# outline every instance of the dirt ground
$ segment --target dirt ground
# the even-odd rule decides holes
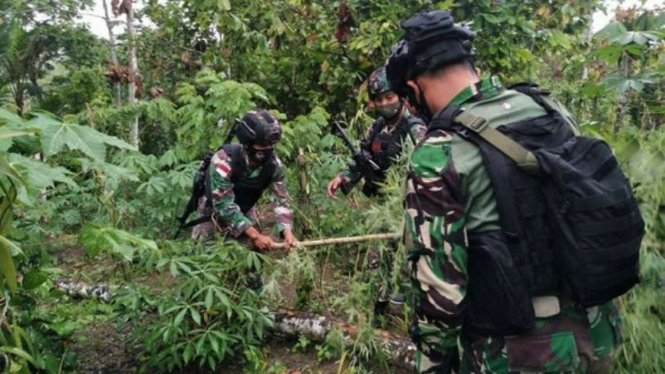
[[[128,333],[127,329],[117,330],[111,323],[91,323],[83,330],[77,332],[74,337],[75,344],[70,348],[77,356],[79,365],[76,371],[77,374],[128,374],[135,373],[138,365],[135,361],[135,354],[124,345]],[[295,341],[278,338],[272,338],[267,342],[264,350],[266,361],[266,368],[272,370],[276,374],[336,374],[347,368],[349,363],[332,360],[321,362],[317,362],[315,349],[311,347],[304,352],[294,350]],[[196,367],[185,368],[172,374],[241,374],[245,373],[241,365],[231,362],[221,363],[219,369],[214,372]],[[407,371],[392,371],[396,374],[407,374]]]

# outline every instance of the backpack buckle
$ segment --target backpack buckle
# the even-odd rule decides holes
[[[487,122],[484,118],[478,117],[477,116],[474,120],[469,123],[467,127],[471,128],[474,131],[478,133],[482,132],[487,126]]]

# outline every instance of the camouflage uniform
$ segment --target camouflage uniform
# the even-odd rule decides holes
[[[368,256],[368,266],[370,270],[379,270],[383,281],[379,288],[379,303],[387,303],[389,299],[391,291],[386,282],[390,278],[393,267],[394,254],[397,250],[397,241],[388,245],[388,250],[382,251],[371,250]],[[350,162],[339,174],[346,189],[350,189],[353,180],[360,176],[353,162]],[[414,145],[425,136],[427,129],[423,122],[419,121],[411,125],[408,130],[408,137]],[[412,115],[405,108],[404,112],[398,122],[392,126],[383,125],[379,130],[381,134],[391,134],[400,126],[410,126],[406,123]],[[375,122],[367,131],[365,138],[365,142],[375,138],[377,126]],[[387,305],[377,305],[378,313],[382,314]],[[377,162],[378,165],[384,167],[388,166]],[[400,158],[399,154],[394,158]]]
[[[355,164],[351,162],[338,174],[342,179],[342,183],[348,186],[351,182],[351,181],[359,176],[359,171],[356,170]],[[409,137],[414,144],[421,140],[425,136],[427,129],[424,123],[420,122],[409,127]],[[405,108],[404,113],[398,122],[392,126],[384,126],[380,129],[380,133],[390,134],[397,128],[404,125],[403,122],[408,120],[411,115]],[[376,136],[374,123],[367,131],[364,139],[369,140]]]
[[[412,266],[412,294],[407,298],[412,314],[411,334],[418,347],[417,366],[419,372],[448,373],[459,365],[459,373],[584,373],[605,374],[610,372],[614,353],[621,339],[621,321],[616,305],[612,302],[589,309],[577,307],[568,302],[562,302],[560,314],[547,318],[537,318],[536,327],[529,332],[515,336],[481,336],[464,332],[464,298],[468,288],[467,233],[500,229],[497,206],[479,148],[455,134],[435,130],[418,144],[410,158],[405,201],[405,242]],[[502,89],[496,81],[482,80],[479,96],[475,86],[467,88],[450,102],[475,115],[485,118],[492,127],[544,115],[545,111],[528,97],[515,91]],[[459,342],[463,350],[460,365],[458,349]]]
[[[209,222],[198,225],[194,228],[192,235],[194,239],[205,241],[211,239],[214,235],[216,225],[233,238],[240,239],[244,237],[243,233],[251,226],[258,227],[259,223],[255,208],[252,208],[244,214],[235,202],[235,196],[231,179],[232,172],[231,167],[232,161],[229,155],[223,150],[219,150],[213,157],[209,169],[213,199],[212,206],[208,205],[206,197],[202,197],[199,202],[198,216],[202,217],[214,212],[217,219],[216,223]],[[281,161],[275,156],[271,162],[277,163],[269,190],[269,199],[274,210],[278,233],[292,227],[292,213],[289,203],[289,197],[285,184]],[[262,167],[252,169],[248,166],[243,177],[249,179],[258,177]]]

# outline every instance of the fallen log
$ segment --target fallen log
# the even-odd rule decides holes
[[[296,248],[303,247],[311,247],[328,245],[347,244],[371,241],[384,240],[390,240],[399,239],[402,235],[399,233],[383,233],[381,234],[373,234],[358,236],[335,238],[320,239],[297,242]],[[272,248],[279,249],[284,249],[284,243],[278,243]]]
[[[54,282],[54,288],[72,297],[85,299],[94,298],[106,302],[110,302],[113,297],[110,286],[104,283],[94,284],[89,284],[80,282],[76,282],[66,279],[59,279]]]
[[[289,337],[305,336],[310,340],[316,342],[323,342],[328,334],[336,328],[342,332],[345,342],[347,346],[352,346],[359,329],[354,325],[344,323],[336,322],[326,317],[306,312],[287,310],[281,310],[277,313],[273,314],[275,324],[274,329],[277,334],[283,335]],[[374,334],[378,341],[378,345],[385,355],[390,358],[394,365],[403,369],[412,370],[415,366],[415,358],[416,348],[410,340],[406,338],[392,334],[382,330],[374,329]]]
[[[307,312],[282,309],[269,313],[274,322],[273,331],[276,335],[288,338],[296,338],[303,335],[309,340],[315,342],[323,342],[328,334],[336,328],[342,332],[346,346],[352,346],[358,331],[357,326],[335,321],[327,317]],[[415,364],[414,360],[416,348],[408,338],[395,335],[382,330],[375,329],[374,333],[378,341],[378,345],[385,355],[391,359],[395,366],[412,371]],[[63,279],[54,281],[54,287],[62,292],[75,298],[84,299],[93,298],[107,302],[111,302],[114,296],[113,292],[119,288],[104,283],[100,284],[90,284]]]

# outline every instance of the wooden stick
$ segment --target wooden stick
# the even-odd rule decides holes
[[[328,245],[332,245],[356,243],[370,241],[397,239],[401,237],[401,233],[383,233],[381,234],[374,234],[348,237],[336,238],[332,238],[313,240],[297,242],[296,248],[303,247],[311,247]],[[285,248],[284,243],[276,243],[273,249],[281,249]]]

